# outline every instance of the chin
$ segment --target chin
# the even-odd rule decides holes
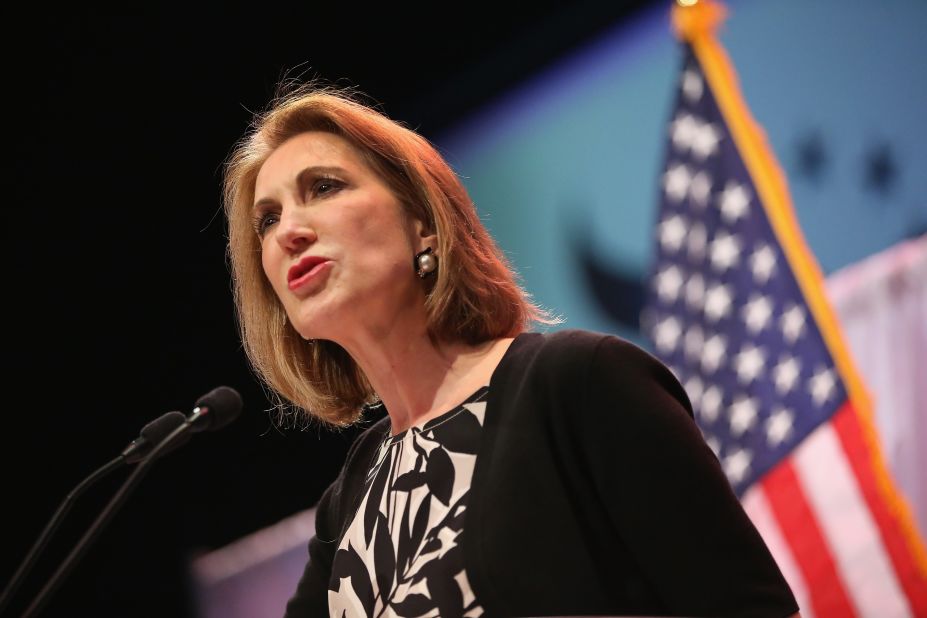
[[[323,318],[318,317],[321,315],[338,315],[328,311],[322,312],[313,309],[311,316],[306,312],[298,316],[291,322],[299,335],[305,340],[326,339],[331,339],[335,326]]]
[[[308,340],[324,338],[324,335],[319,331],[325,329],[319,329],[318,326],[311,328],[303,321],[302,325],[294,321],[294,328],[303,340]]]

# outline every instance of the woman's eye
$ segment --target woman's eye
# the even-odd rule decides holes
[[[255,219],[254,225],[255,230],[259,237],[263,237],[266,233],[270,226],[278,222],[279,218],[277,214],[271,212],[259,214]]]
[[[323,195],[331,193],[341,187],[341,182],[331,178],[321,178],[314,183],[313,188],[314,193],[318,195]]]

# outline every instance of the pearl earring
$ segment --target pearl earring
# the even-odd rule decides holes
[[[419,278],[424,278],[432,273],[436,270],[438,265],[437,260],[437,256],[433,254],[431,246],[416,254],[414,258],[414,267]]]

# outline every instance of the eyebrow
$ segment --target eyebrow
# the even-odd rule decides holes
[[[306,186],[318,177],[332,175],[343,175],[347,173],[344,167],[336,166],[319,166],[312,166],[302,169],[296,176],[296,185],[301,195],[305,192]],[[260,199],[254,203],[252,208],[255,210],[263,206],[277,204],[276,200],[268,197]]]

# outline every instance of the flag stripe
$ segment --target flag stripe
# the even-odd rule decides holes
[[[878,528],[867,506],[833,425],[829,423],[820,427],[797,448],[793,460],[794,469],[803,493],[814,513],[829,550],[845,583],[845,590],[861,616],[869,616],[905,618],[911,616],[910,606],[906,602],[890,560],[881,541]],[[838,414],[852,413],[852,409],[845,405]]]
[[[855,410],[848,406],[837,414],[834,420],[834,428],[844,450],[848,455],[848,461],[859,484],[860,490],[872,514],[887,553],[893,565],[901,587],[903,588],[916,616],[927,616],[927,580],[910,553],[906,551],[906,541],[889,504],[884,501],[874,473],[867,464],[870,458],[863,432],[862,423]]]
[[[822,534],[812,508],[805,496],[790,459],[786,459],[760,482],[772,510],[797,562],[805,581],[813,582],[811,589],[811,606],[816,615],[829,618],[855,617],[856,613],[847,595],[843,582],[838,573],[829,548]]]
[[[796,598],[803,618],[813,618],[815,614],[810,599],[810,592],[799,566],[770,506],[768,497],[762,485],[754,485],[743,495],[742,502],[745,510],[763,538]]]

